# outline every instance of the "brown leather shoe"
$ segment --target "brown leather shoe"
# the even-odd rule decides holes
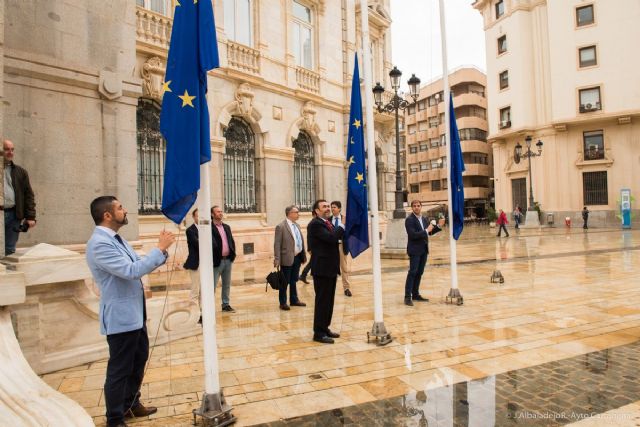
[[[142,404],[140,404],[136,407],[128,410],[125,414],[125,418],[144,417],[148,416],[157,412],[157,407],[146,407]]]
[[[307,304],[301,301],[297,301],[299,302],[291,303],[290,306],[296,306],[305,307],[306,305]]]
[[[286,304],[282,304],[278,307],[282,310],[286,311],[290,310],[290,306]]]

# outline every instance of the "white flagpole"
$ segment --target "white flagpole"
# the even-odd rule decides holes
[[[366,0],[360,0],[360,4],[362,39],[362,57],[364,76],[365,113],[365,124],[367,145],[368,175],[367,180],[371,221],[372,263],[374,302],[374,321],[371,333],[379,345],[388,344],[392,340],[384,325],[383,314],[381,272],[380,250],[378,198],[376,162],[375,154],[372,81],[372,75],[368,15],[368,5]]]
[[[450,245],[451,279],[451,288],[447,298],[447,302],[451,302],[455,299],[460,306],[463,300],[458,288],[457,255],[457,243],[453,236],[453,228],[452,224],[453,218],[452,195],[451,176],[451,164],[452,154],[451,137],[450,114],[450,90],[448,78],[449,71],[447,59],[446,30],[445,17],[444,0],[439,0],[439,9],[441,36],[441,42],[444,92],[446,133],[446,144],[448,148],[447,169],[447,175],[448,187],[447,185]]]
[[[201,298],[205,378],[205,392],[209,394],[220,393],[218,358],[216,333],[215,298],[213,276],[212,239],[210,185],[210,174],[209,170],[210,162],[200,165],[200,184],[198,209],[199,255],[200,260],[199,268],[201,287]]]
[[[202,416],[205,425],[212,420],[218,420],[223,426],[235,422],[235,417],[230,412],[232,408],[226,401],[220,386],[216,328],[215,294],[214,290],[213,273],[211,207],[210,184],[210,162],[200,165],[200,188],[198,195],[199,272],[201,285],[201,301],[203,336],[203,349],[205,377],[205,390],[200,409],[193,409],[193,425],[196,425],[196,415]]]

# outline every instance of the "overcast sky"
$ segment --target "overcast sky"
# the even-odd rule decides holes
[[[421,85],[442,75],[442,62],[438,4],[438,0],[391,0],[392,32],[392,61],[403,73],[403,86],[406,91],[406,80],[414,73],[421,79]],[[474,0],[445,0],[448,60],[449,69],[464,65],[475,65],[484,72],[486,68],[484,34],[481,14],[471,6]],[[383,86],[389,87],[388,77]]]

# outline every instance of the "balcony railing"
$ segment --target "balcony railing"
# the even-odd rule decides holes
[[[227,41],[227,47],[228,63],[229,67],[244,72],[255,74],[260,74],[260,55],[259,51],[250,47],[230,41]]]
[[[302,89],[316,94],[320,92],[320,75],[314,72],[303,67],[296,67],[296,78],[298,87]]]
[[[168,49],[170,40],[172,25],[172,19],[161,14],[137,6],[136,11],[137,41],[143,43],[164,49]]]

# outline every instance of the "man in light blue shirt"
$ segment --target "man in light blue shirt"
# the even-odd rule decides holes
[[[297,221],[299,217],[299,210],[297,206],[292,205],[285,208],[286,219],[276,226],[274,240],[274,267],[281,267],[283,273],[290,291],[290,306],[306,306],[304,302],[300,301],[298,297],[296,284],[299,278],[300,266],[306,262],[306,255],[303,237]],[[279,301],[281,310],[290,310],[290,307],[287,303],[287,286],[279,289]]]
[[[141,278],[166,262],[168,255],[167,250],[176,240],[171,232],[161,231],[157,247],[152,249],[145,257],[138,256],[133,249],[118,233],[119,229],[128,223],[127,211],[114,196],[101,196],[92,201],[90,208],[92,217],[96,225],[93,234],[87,244],[86,259],[95,281],[100,289],[99,322],[101,334],[106,335],[109,348],[109,357],[104,388],[107,422],[108,426],[126,426],[123,418],[147,416],[156,412],[157,408],[144,406],[139,402],[140,390],[149,353],[149,342],[145,323],[147,318],[144,291]]]

